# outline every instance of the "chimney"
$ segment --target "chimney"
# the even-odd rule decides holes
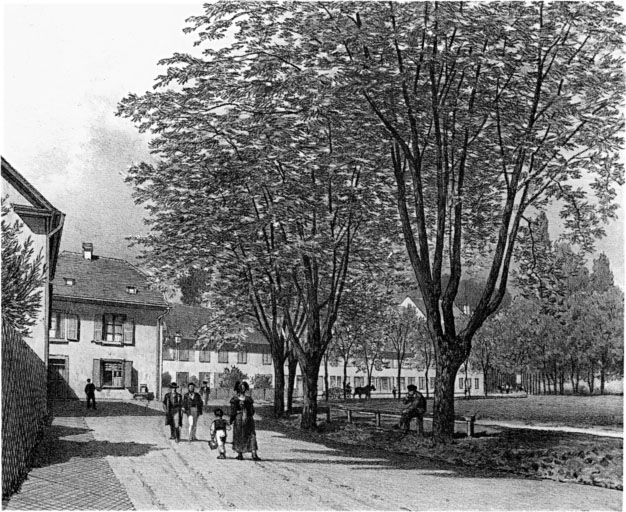
[[[88,260],[92,260],[93,256],[93,243],[83,243],[82,246],[84,259]]]

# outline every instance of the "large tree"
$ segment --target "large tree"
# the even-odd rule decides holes
[[[214,126],[208,121],[222,108],[231,111],[232,99],[222,91],[236,89],[254,99],[231,120],[264,115],[269,107],[276,116],[276,124],[268,124],[268,133],[280,126],[300,126],[323,134],[315,145],[330,154],[345,151],[342,163],[353,169],[356,158],[363,160],[359,178],[380,173],[380,165],[370,162],[386,155],[388,175],[395,183],[395,201],[410,262],[425,303],[428,326],[434,341],[437,375],[435,390],[434,435],[440,441],[452,438],[454,425],[454,382],[459,366],[469,357],[473,335],[500,304],[506,289],[514,246],[528,210],[543,209],[555,199],[562,203],[566,235],[586,249],[593,247],[593,237],[603,234],[601,222],[614,215],[615,182],[623,183],[619,154],[621,147],[623,78],[621,57],[623,26],[617,21],[620,11],[613,3],[503,3],[420,2],[410,3],[263,3],[232,3],[207,4],[206,13],[190,20],[203,45],[224,45],[219,50],[205,47],[202,59],[180,54],[165,62],[170,66],[161,84],[177,81],[203,94],[176,96],[168,107],[148,101],[149,125],[162,136],[179,133],[178,150],[195,143],[187,136],[204,122],[207,129],[199,131],[203,141],[213,138]],[[336,295],[329,302],[329,322],[319,321],[313,271],[303,255],[303,275],[308,287],[307,349],[297,351],[300,359],[312,362],[302,370],[313,377],[331,332],[319,326],[332,324]],[[490,254],[484,289],[468,321],[458,324],[453,307],[465,267],[479,254]],[[302,140],[294,131],[265,152],[310,171],[311,159],[298,158]],[[329,144],[338,119],[343,119],[365,144]],[[583,176],[590,181],[594,202],[577,182]],[[184,115],[184,123],[174,127],[161,120]],[[303,241],[316,223],[307,223]],[[447,272],[451,276],[444,287],[442,277]]]

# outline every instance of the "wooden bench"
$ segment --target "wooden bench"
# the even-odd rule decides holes
[[[326,419],[329,424],[331,421],[331,408],[328,406],[322,406],[318,405],[317,410],[317,414],[326,414]],[[302,414],[303,407],[301,406],[296,406],[292,407],[292,414]]]
[[[382,424],[381,419],[382,416],[402,417],[400,412],[393,412],[375,409],[348,408],[344,408],[347,414],[348,423],[353,423],[353,413],[358,413],[373,414],[375,419],[375,425],[380,428]],[[466,435],[470,438],[474,436],[474,430],[476,414],[472,415],[459,415],[455,416],[455,422],[460,422],[466,424]],[[424,414],[424,418],[428,418],[432,419],[433,415],[428,413]]]

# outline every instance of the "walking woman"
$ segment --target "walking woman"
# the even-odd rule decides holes
[[[253,399],[247,393],[249,390],[249,385],[245,382],[237,382],[235,386],[236,395],[231,400],[230,424],[233,425],[233,450],[238,453],[236,459],[243,460],[243,453],[251,452],[253,460],[258,461],[262,460],[257,456],[257,444],[255,428]]]

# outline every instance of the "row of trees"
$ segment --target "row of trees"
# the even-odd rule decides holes
[[[601,223],[614,216],[615,183],[623,183],[619,154],[621,147],[623,79],[621,60],[624,27],[617,22],[620,10],[614,3],[552,3],[376,2],[264,3],[230,2],[205,5],[205,14],[191,18],[186,32],[195,33],[202,54],[177,54],[160,62],[168,68],[156,81],[154,92],[126,96],[117,111],[153,135],[151,147],[157,162],[132,166],[128,178],[149,214],[150,234],[142,240],[148,265],[164,279],[178,279],[191,268],[210,273],[214,296],[231,318],[251,317],[270,343],[276,376],[275,415],[283,414],[283,363],[289,359],[303,369],[305,396],[301,428],[315,428],[318,373],[333,335],[342,303],[362,274],[377,279],[380,265],[402,243],[423,300],[436,370],[433,434],[439,441],[452,438],[454,426],[454,384],[457,371],[470,354],[474,335],[499,306],[505,294],[516,243],[530,210],[546,208],[554,198],[564,207],[565,235],[588,251],[602,231]],[[454,308],[462,278],[475,268],[484,268],[485,277],[479,300],[468,319],[459,319]],[[593,184],[590,191],[575,186],[583,174]]]
[[[474,365],[487,373],[494,368],[511,373],[538,373],[545,391],[563,393],[567,381],[575,393],[579,392],[581,381],[585,381],[590,392],[594,392],[596,378],[600,383],[600,393],[604,393],[604,387],[607,377],[623,377],[624,351],[624,294],[615,284],[608,259],[604,253],[594,260],[591,273],[586,267],[583,256],[573,251],[569,245],[561,243],[552,244],[548,234],[548,222],[545,215],[541,215],[531,223],[520,244],[520,266],[515,278],[523,291],[502,314],[489,319],[477,334],[471,358]]]

